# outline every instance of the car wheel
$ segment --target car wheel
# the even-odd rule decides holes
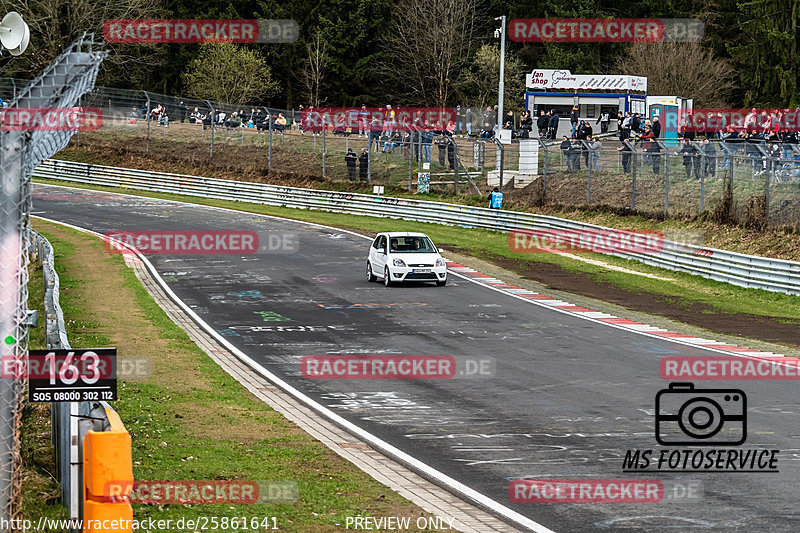
[[[389,288],[392,284],[391,278],[390,276],[390,272],[387,265],[384,271],[384,285]]]
[[[447,283],[447,278],[444,278],[446,279],[440,281],[438,280],[436,281],[436,285],[439,286],[445,286]]]
[[[375,282],[378,278],[373,274],[370,262],[368,261],[367,260],[366,267],[366,277],[368,282]]]

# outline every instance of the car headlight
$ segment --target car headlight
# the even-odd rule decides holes
[[[438,267],[442,267],[446,266],[446,265],[445,261],[441,258],[438,258],[436,261],[436,266]]]
[[[406,267],[406,265],[403,260],[399,259],[394,259],[393,261],[393,265],[399,267]]]

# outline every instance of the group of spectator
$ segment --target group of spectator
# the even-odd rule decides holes
[[[254,128],[258,134],[267,134],[270,128],[282,134],[289,125],[283,113],[270,113],[269,109],[251,108],[249,113],[242,109],[228,113],[227,111],[222,110],[203,112],[196,106],[190,113],[184,102],[180,101],[178,108],[181,123],[202,124],[204,129],[210,128],[213,122],[215,126],[223,127],[230,132],[242,128]],[[164,105],[156,104],[149,112],[149,119],[161,126],[168,127],[170,118]],[[148,118],[148,105],[146,101],[140,108],[133,107],[129,114],[129,123],[135,123],[140,119]]]

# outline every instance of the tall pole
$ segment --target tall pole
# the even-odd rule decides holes
[[[500,58],[500,69],[498,89],[498,107],[496,120],[496,124],[498,135],[503,126],[504,112],[503,108],[504,92],[504,74],[505,52],[506,18],[505,14],[504,16],[494,18],[501,21],[501,28],[495,32],[496,38],[498,33],[501,41]],[[501,153],[497,153],[497,166],[501,166]]]
[[[501,39],[500,60],[500,70],[498,92],[498,112],[497,121],[498,129],[502,128],[504,117],[503,111],[504,91],[504,74],[505,52],[506,24],[506,15],[494,19],[497,20],[501,20],[500,39]]]

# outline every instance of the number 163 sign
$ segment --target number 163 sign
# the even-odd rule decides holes
[[[96,349],[61,350],[31,350],[27,359],[11,356],[2,356],[0,363],[3,379],[27,378],[29,382],[29,402],[112,401],[117,400],[117,369],[115,348],[98,348]]]

